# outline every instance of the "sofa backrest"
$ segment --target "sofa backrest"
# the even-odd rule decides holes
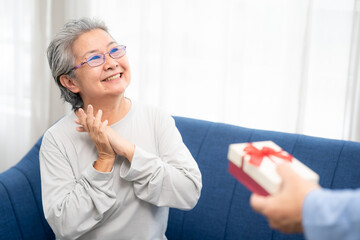
[[[198,203],[194,209],[187,212],[171,208],[170,213],[167,233],[168,239],[261,239],[305,239],[302,234],[284,235],[277,231],[270,229],[265,218],[252,210],[249,205],[249,198],[251,193],[228,172],[228,164],[227,153],[229,144],[236,143],[271,140],[315,171],[320,175],[320,183],[323,187],[336,189],[360,187],[360,143],[347,141],[333,140],[296,134],[284,133],[251,129],[224,124],[184,118],[175,116],[177,126],[183,137],[184,142],[190,150],[197,162],[202,173],[203,189]]]
[[[320,184],[327,188],[355,188],[360,187],[360,143],[346,141],[332,140],[301,135],[250,129],[230,125],[180,117],[174,117],[178,128],[182,135],[184,141],[196,160],[202,173],[203,187],[199,202],[193,210],[187,211],[171,209],[168,223],[167,236],[169,240],[182,239],[207,239],[300,239],[304,239],[302,234],[292,235],[284,235],[269,228],[266,219],[253,211],[249,205],[250,192],[228,173],[228,166],[227,153],[229,144],[233,143],[266,140],[271,140],[293,155],[320,175]],[[44,218],[41,201],[41,190],[39,164],[39,151],[41,139],[39,140],[20,162],[8,170],[0,174],[0,240],[17,239],[54,239],[54,234]]]

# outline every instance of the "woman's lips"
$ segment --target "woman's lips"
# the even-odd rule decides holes
[[[120,74],[117,74],[103,80],[104,81],[109,81],[120,78],[122,75],[122,73],[118,73]]]

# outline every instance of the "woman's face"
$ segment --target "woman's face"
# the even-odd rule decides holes
[[[95,101],[107,98],[107,97],[118,96],[124,93],[130,82],[131,77],[130,74],[130,70],[128,60],[126,54],[118,59],[114,59],[107,54],[111,49],[118,45],[107,32],[100,29],[96,29],[91,31],[84,33],[78,37],[78,39],[73,43],[72,50],[75,57],[75,66],[87,60],[86,59],[95,54],[101,53],[105,54],[105,61],[102,65],[95,67],[91,67],[86,63],[74,70],[76,78],[74,81],[76,88],[71,91],[75,92],[79,92],[85,104],[89,104]]]

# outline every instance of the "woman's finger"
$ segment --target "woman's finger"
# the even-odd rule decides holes
[[[105,131],[106,128],[108,123],[108,120],[105,120],[105,121],[101,123],[100,129],[101,131]]]
[[[93,127],[94,117],[93,113],[93,109],[92,105],[88,105],[86,113],[86,121],[88,128],[92,128]]]
[[[78,125],[82,125],[82,126],[86,132],[87,130],[88,132],[86,117],[87,119],[87,116],[85,112],[82,108],[79,108],[77,112],[78,119],[75,119],[75,123],[80,124]]]
[[[84,123],[86,120],[86,115],[83,109],[81,108],[79,108],[77,112],[78,113],[77,115],[80,123],[83,124],[84,124]]]
[[[85,128],[81,126],[82,127],[76,127],[76,130],[79,132],[87,132]]]
[[[95,127],[101,127],[102,110],[101,109],[99,110],[98,111],[95,117],[94,124]]]
[[[78,118],[74,119],[74,122],[79,125],[81,126],[86,125],[86,121],[85,123],[83,122]]]

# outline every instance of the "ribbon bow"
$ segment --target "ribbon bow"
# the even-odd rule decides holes
[[[269,147],[264,147],[260,150],[255,147],[251,144],[250,144],[244,148],[244,152],[251,157],[249,163],[257,167],[259,167],[260,166],[262,162],[264,157],[268,157],[270,160],[274,162],[271,157],[272,156],[280,158],[286,161],[292,162],[292,155],[288,154],[284,151],[276,151],[273,149]]]

